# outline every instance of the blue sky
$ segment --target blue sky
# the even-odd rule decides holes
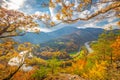
[[[56,9],[53,10],[47,7],[42,7],[41,4],[44,3],[48,4],[49,2],[49,0],[2,0],[5,1],[5,4],[0,4],[0,5],[5,6],[7,5],[8,8],[11,9],[19,10],[24,12],[28,14],[33,14],[38,13],[42,14],[40,13],[47,13],[53,15],[53,17],[52,15],[53,21],[59,22],[56,20],[55,19],[54,15],[57,13],[55,13],[57,10],[58,9],[54,10]],[[62,28],[66,26],[74,26],[78,28],[85,28],[90,27],[99,28],[103,28],[109,26],[109,24],[114,26],[116,26],[116,21],[119,20],[115,17],[110,18],[106,19],[95,21],[97,20],[93,19],[86,21],[79,21],[73,24],[61,24],[51,28],[44,27],[46,26],[44,25],[41,23],[40,22],[40,27],[41,31],[46,32],[48,32],[56,30]],[[80,13],[75,14],[74,18],[79,17],[77,16],[81,17],[85,17],[85,15],[83,13],[87,13],[90,14],[96,11],[97,10],[98,10],[104,7],[105,6],[107,5],[105,4],[99,6],[98,7],[94,6],[93,6],[88,10],[87,10],[82,13]],[[114,12],[113,12],[111,13],[110,14],[110,15],[114,15]],[[68,1],[69,3],[69,0],[65,0]],[[76,5],[78,4],[77,2]]]

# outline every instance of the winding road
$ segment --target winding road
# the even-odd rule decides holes
[[[89,43],[90,45],[90,42],[85,42],[84,44],[88,52],[88,53],[92,53],[93,51],[94,50],[90,47]],[[92,40],[92,42],[93,42],[93,41]]]
[[[95,41],[87,41],[89,42],[85,42],[84,45],[86,48],[88,52],[88,53],[92,53],[93,51],[93,50],[90,46],[89,44],[92,42],[97,42]],[[80,47],[79,50],[76,54],[77,55],[75,55],[71,58],[75,58],[79,56],[80,54],[80,49],[81,51]]]

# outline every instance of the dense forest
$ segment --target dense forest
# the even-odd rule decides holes
[[[120,20],[120,0],[45,0],[36,0],[32,2],[29,0],[23,0],[19,1],[15,0],[0,0],[0,80],[120,80]],[[48,10],[49,8],[49,12],[44,14],[38,11],[39,10]],[[47,32],[41,31],[42,28],[50,30]],[[37,13],[33,12],[38,8]],[[91,27],[91,23],[93,23],[92,28]],[[100,25],[99,28],[95,26]],[[28,7],[24,6],[28,4]],[[35,8],[32,6],[35,5]],[[85,26],[88,24],[88,27]],[[104,26],[104,24],[108,26]],[[98,24],[96,23],[101,22]]]

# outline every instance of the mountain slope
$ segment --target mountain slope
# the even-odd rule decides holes
[[[97,28],[87,28],[85,29],[80,29],[68,35],[63,36],[53,40],[51,40],[47,42],[40,44],[41,48],[41,49],[46,47],[49,48],[47,47],[57,50],[64,50],[68,52],[70,52],[77,51],[80,47],[84,45],[84,43],[90,41],[97,40],[97,39],[100,33],[101,34],[103,31],[103,29]]]

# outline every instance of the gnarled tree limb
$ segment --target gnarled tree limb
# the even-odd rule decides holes
[[[75,19],[63,20],[61,21],[64,22],[69,23],[78,21],[79,20],[88,20],[95,17],[99,15],[107,12],[118,7],[120,7],[120,2],[116,2],[108,6],[107,7],[100,10],[99,10],[91,15],[85,18],[79,18]]]

